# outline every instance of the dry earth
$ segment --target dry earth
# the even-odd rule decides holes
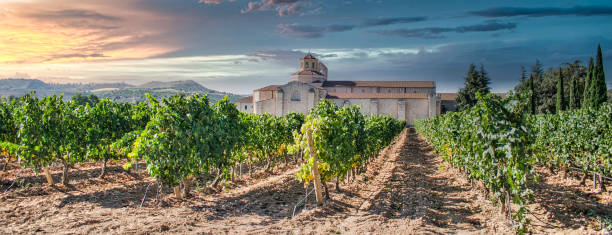
[[[110,173],[105,180],[94,178],[100,167],[94,164],[79,165],[71,174],[72,180],[70,186],[43,186],[43,178],[14,165],[1,176],[0,188],[0,234],[56,233],[61,234],[110,233],[133,234],[163,233],[246,234],[264,233],[285,234],[319,234],[323,233],[372,234],[472,233],[479,234],[514,233],[512,225],[499,214],[499,209],[461,173],[445,165],[440,157],[432,153],[429,145],[411,129],[407,129],[388,147],[369,163],[368,170],[355,178],[340,184],[341,191],[337,191],[333,183],[328,183],[331,198],[321,207],[315,208],[312,194],[302,203],[295,207],[313,187],[306,188],[293,177],[297,170],[294,164],[276,167],[270,174],[260,170],[250,178],[247,174],[234,184],[225,183],[217,192],[210,189],[193,191],[191,199],[175,200],[168,189],[161,190],[143,169],[128,174],[118,164],[110,166]],[[565,179],[539,168],[540,180],[533,186],[535,199],[530,206],[533,233],[583,234],[600,233],[596,216],[612,212],[610,192],[599,193],[586,186],[578,187],[576,175]],[[140,208],[146,190],[147,197]]]

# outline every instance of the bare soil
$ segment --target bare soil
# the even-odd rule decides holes
[[[321,208],[314,205],[314,192],[304,200],[306,193],[312,190],[296,180],[294,175],[298,169],[295,164],[280,165],[267,172],[260,169],[250,177],[248,173],[234,183],[224,182],[216,189],[195,185],[190,199],[176,200],[167,187],[161,187],[142,169],[128,173],[120,167],[122,162],[111,164],[106,179],[94,178],[100,173],[99,164],[82,164],[70,172],[70,186],[46,186],[44,178],[17,166],[10,166],[8,172],[3,172],[0,181],[0,234],[56,233],[63,234],[109,233],[120,234],[178,233],[183,234],[258,234],[262,233],[285,234],[310,234],[333,233],[358,234],[436,234],[443,233],[508,234],[515,233],[511,223],[499,213],[499,208],[489,200],[476,183],[472,184],[466,176],[445,164],[441,158],[433,153],[431,147],[411,129],[407,129],[390,145],[368,164],[367,171],[340,184],[341,190],[336,190],[333,182],[327,182],[331,197]],[[529,206],[532,222],[531,231],[536,233],[587,234],[601,232],[597,216],[612,214],[611,192],[599,192],[589,187],[592,182],[587,179],[587,186],[577,186],[579,175],[571,175],[566,178],[539,168],[539,181],[533,185],[535,199]],[[54,177],[59,180],[60,166],[54,169]]]

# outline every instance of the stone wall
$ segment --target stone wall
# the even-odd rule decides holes
[[[349,105],[360,105],[360,112],[364,114],[390,115],[394,118],[402,120],[407,120],[407,124],[412,124],[415,120],[424,119],[429,117],[429,101],[426,99],[329,99],[338,106]]]

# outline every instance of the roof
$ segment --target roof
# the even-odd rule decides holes
[[[435,88],[435,85],[433,81],[326,81],[323,85],[323,87],[400,87],[421,88]]]
[[[428,94],[424,93],[328,93],[326,98],[333,99],[426,99]]]
[[[306,59],[317,59],[310,53],[309,53],[303,58]]]
[[[299,71],[292,74],[293,75],[318,75],[322,76],[322,74],[316,71],[304,70],[303,71]]]
[[[253,101],[253,96],[250,96],[237,100],[237,103],[252,103]]]
[[[458,95],[458,93],[438,93],[438,95],[440,95],[441,100],[446,101],[455,101]],[[492,93],[499,96],[502,98],[506,98],[507,94],[505,93]]]
[[[498,95],[499,96],[503,99],[505,99],[507,97],[507,93],[492,93]]]
[[[278,87],[282,86],[280,85],[270,85],[268,86],[254,90],[257,91],[276,91]]]
[[[438,93],[443,101],[452,101],[456,100],[456,99],[458,95],[458,93]]]

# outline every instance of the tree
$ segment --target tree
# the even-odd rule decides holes
[[[527,72],[524,66],[521,66],[521,73],[520,82],[516,87],[515,85],[514,91],[519,94],[524,92],[528,90],[528,79]]]
[[[598,45],[598,49],[597,53],[596,62],[592,79],[590,85],[589,103],[591,108],[598,108],[601,103],[605,103],[607,100],[607,87],[605,81],[605,77],[602,58],[602,54],[600,45]]]
[[[480,71],[477,70],[474,64],[470,64],[468,72],[465,78],[465,87],[460,90],[457,99],[457,105],[459,110],[465,110],[475,105],[477,101],[476,97],[476,93],[483,95],[490,93],[490,89],[489,86],[490,80],[483,66],[480,67]]]
[[[542,86],[543,77],[544,73],[542,67],[542,63],[536,59],[536,64],[532,67],[530,77],[530,90],[532,93],[530,99],[532,103],[532,107],[530,107],[534,114],[538,113],[539,108],[543,102],[542,101],[544,96],[543,91],[545,89],[540,89],[543,85]]]
[[[557,113],[561,112],[561,111],[565,110],[564,84],[562,71],[560,67],[559,70],[557,82],[556,104],[556,109]]]
[[[99,98],[95,95],[93,94],[87,95],[83,95],[82,93],[78,93],[72,97],[71,100],[75,102],[79,105],[84,105],[89,104],[89,106],[94,106],[99,102]]]
[[[572,76],[571,78],[570,76],[569,87],[569,109],[572,110],[578,108],[580,108],[580,99],[579,95],[578,78],[574,76]]]
[[[530,114],[536,114],[536,101],[535,103],[536,94],[534,88],[534,78],[532,74],[529,79],[528,87],[529,95],[529,99],[528,108],[530,112]]]
[[[589,107],[590,99],[590,83],[591,85],[594,69],[594,64],[593,59],[594,58],[590,57],[588,66],[587,71],[587,73],[583,90],[583,98],[582,107]]]

